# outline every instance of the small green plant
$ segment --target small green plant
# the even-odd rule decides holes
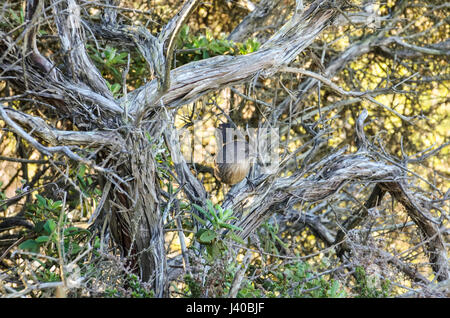
[[[20,8],[18,14],[14,11],[10,9],[9,10],[10,16],[15,23],[19,25],[22,25],[24,22],[24,13],[23,8]]]
[[[112,298],[119,298],[124,297],[118,290],[117,288],[109,288],[105,289],[105,297]]]
[[[199,282],[192,277],[191,275],[185,275],[184,280],[185,278],[186,288],[185,293],[190,295],[191,298],[198,298],[202,296],[202,292],[203,292],[200,282]]]
[[[260,240],[265,251],[270,253],[279,254],[279,250],[276,246],[280,246],[283,248],[287,248],[287,244],[285,244],[279,236],[279,227],[277,223],[270,223],[269,221],[265,221],[257,232]]]
[[[62,205],[62,201],[54,201],[51,199],[46,198],[36,193],[36,201],[28,206],[28,210],[25,215],[32,220],[35,225],[39,225],[39,222],[44,221],[48,219],[52,219],[54,221],[59,219],[59,214],[61,210]]]
[[[114,77],[115,81],[119,82],[122,78],[122,74],[117,68],[117,66],[124,65],[128,62],[124,59],[128,56],[128,52],[124,52],[118,53],[117,49],[109,46],[107,46],[103,49],[99,50],[90,45],[87,45],[87,49],[91,52],[90,56],[103,71],[107,71],[111,73]]]
[[[120,69],[120,67],[127,64],[128,52],[123,52],[119,53],[116,48],[108,46],[106,48],[98,50],[90,44],[86,46],[90,54],[90,56],[95,63],[97,67],[101,70],[102,74],[105,78],[109,77],[114,83],[110,83],[107,79],[106,82],[107,85],[114,97],[119,97],[121,88],[122,76],[122,72]]]
[[[136,298],[150,298],[154,297],[154,296],[153,292],[148,290],[145,286],[143,286],[141,282],[137,276],[133,274],[129,274],[128,276],[128,280],[131,290],[131,297]]]
[[[6,194],[2,191],[0,191],[0,212],[4,211],[6,209],[6,205],[1,203],[4,202],[6,199]],[[1,188],[3,184],[0,180],[0,188]]]
[[[253,39],[248,39],[243,43],[239,43],[227,40],[226,40],[224,35],[215,38],[210,30],[206,30],[205,35],[195,35],[190,33],[189,27],[186,24],[180,31],[178,42],[177,66],[185,64],[189,62],[205,59],[211,57],[222,55],[245,55],[256,51],[259,49],[260,43]]]
[[[128,286],[126,287],[122,287],[118,288],[116,287],[106,288],[104,292],[104,297],[115,298],[122,298],[126,297],[137,298],[153,298],[154,294],[138,277],[138,276],[134,274],[129,273],[124,276],[124,281],[120,284],[123,286]]]
[[[20,244],[18,248],[39,254],[41,246],[45,249],[44,254],[50,256],[57,256],[55,247],[58,243],[57,223],[52,219],[48,219],[48,220],[36,222],[33,231],[37,237],[34,239],[29,239]],[[63,238],[64,253],[74,255],[78,254],[83,249],[79,242],[90,235],[89,231],[76,227],[64,225],[65,227],[60,234]]]
[[[59,271],[60,260],[63,259],[64,263],[68,263],[72,260],[77,258],[85,249],[87,241],[92,237],[91,233],[87,230],[73,226],[69,220],[65,212],[62,201],[54,201],[37,194],[35,202],[29,205],[26,215],[34,224],[34,228],[26,235],[28,239],[23,242],[18,246],[19,250],[25,251],[37,254],[38,255],[22,255],[22,257],[28,257],[32,259],[36,265],[34,271],[37,279],[42,282],[54,282],[61,281],[61,274]],[[79,265],[83,265],[81,259]]]
[[[198,205],[194,204],[193,205],[204,217],[204,219],[194,213],[193,216],[203,227],[198,230],[195,236],[199,243],[205,245],[209,256],[213,259],[222,255],[227,250],[225,244],[220,238],[220,231],[223,229],[229,230],[228,231],[226,236],[242,244],[245,244],[235,233],[234,231],[241,231],[242,229],[228,222],[237,219],[232,215],[233,211],[230,209],[223,210],[221,206],[217,204],[214,206],[210,200],[206,200],[206,210]]]
[[[298,263],[288,264],[278,267],[276,271],[270,272],[268,276],[262,279],[258,279],[265,291],[266,296],[273,297],[298,297],[307,298],[311,297],[316,298],[338,298],[345,297],[346,293],[342,289],[338,281],[332,279],[328,280],[323,277],[316,274],[312,269],[310,265],[304,262],[296,262]]]
[[[357,294],[356,298],[384,298],[389,297],[391,284],[389,280],[383,280],[377,287],[375,283],[376,278],[372,276],[367,275],[366,271],[362,266],[358,266],[355,270],[355,275],[356,283],[355,290]]]

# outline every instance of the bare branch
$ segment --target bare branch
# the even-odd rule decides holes
[[[165,92],[169,89],[170,85],[170,70],[172,65],[173,57],[173,53],[175,46],[175,42],[181,28],[186,22],[189,17],[196,8],[200,2],[199,0],[188,0],[183,6],[183,7],[166,25],[162,31],[159,36],[159,41],[162,43],[166,43],[165,62],[165,70],[161,88],[161,93]]]
[[[55,153],[60,152],[64,154],[71,159],[85,164],[92,167],[101,172],[107,172],[107,170],[103,168],[98,166],[90,160],[81,157],[72,151],[66,146],[62,146],[46,147],[38,142],[26,132],[9,117],[4,107],[0,103],[0,115],[5,122],[10,126],[13,131],[23,138],[39,151],[46,155],[50,155]],[[69,136],[69,140],[71,139]]]
[[[404,116],[391,108],[378,101],[371,96],[369,96],[375,92],[366,91],[362,92],[346,91],[334,83],[330,80],[324,77],[319,74],[313,72],[298,68],[288,67],[284,67],[280,70],[283,71],[303,74],[319,80],[324,83],[337,92],[341,95],[346,96],[355,97],[359,97],[365,99],[382,107],[400,118],[405,121],[410,122],[411,118]]]
[[[80,15],[80,7],[76,4],[75,0],[67,0],[65,1],[53,1],[53,5],[55,12],[55,22],[58,29],[58,33],[61,41],[61,45],[64,52],[67,63],[67,68],[71,73],[72,79],[86,84],[90,87],[97,93],[112,101],[112,95],[106,84],[106,82],[89,57],[85,49],[84,41],[82,32],[83,32]]]
[[[62,145],[66,146],[75,145],[79,146],[81,145],[95,147],[100,147],[104,146],[111,147],[118,149],[122,148],[124,143],[120,135],[110,131],[72,131],[58,130],[49,126],[42,118],[28,115],[12,109],[3,108],[3,111],[9,118],[18,122],[22,125],[30,128],[33,134],[35,134],[47,142],[52,145]]]
[[[318,36],[333,20],[337,13],[331,6],[329,1],[316,1],[302,14],[297,14],[289,21],[268,41],[256,52],[248,55],[232,57],[228,56],[219,56],[196,62],[192,62],[171,71],[171,87],[161,99],[163,104],[168,107],[174,107],[188,103],[211,91],[231,85],[248,81],[256,75],[270,76],[275,73],[281,65],[287,64],[292,60]],[[131,114],[141,114],[146,107],[158,105],[159,96],[157,83],[153,81],[148,84],[130,93],[128,97],[132,104]]]

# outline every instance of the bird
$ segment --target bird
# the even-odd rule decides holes
[[[215,159],[214,176],[223,183],[229,185],[233,185],[239,183],[248,175],[251,165],[249,146],[242,134],[233,129],[235,127],[229,123],[223,123],[219,125],[217,145],[218,149]]]

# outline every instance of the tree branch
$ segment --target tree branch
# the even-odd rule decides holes
[[[316,0],[303,14],[296,14],[270,39],[256,52],[248,55],[232,57],[228,56],[219,56],[196,62],[189,63],[171,71],[171,85],[168,91],[161,98],[158,93],[158,87],[155,80],[128,94],[128,99],[131,103],[130,113],[135,114],[141,114],[149,107],[157,106],[161,103],[167,107],[173,108],[190,102],[211,91],[228,86],[248,81],[255,76],[269,76],[277,72],[279,67],[290,62],[320,34],[326,27],[330,25],[337,14],[337,10],[331,8],[331,1],[320,1]]]
[[[0,103],[0,116],[13,131],[23,138],[32,145],[36,149],[44,154],[49,156],[55,153],[60,152],[64,154],[71,159],[85,164],[92,167],[97,170],[101,172],[107,172],[107,170],[103,168],[98,166],[90,160],[81,157],[77,154],[72,151],[66,146],[62,146],[46,147],[39,143],[9,117],[7,112]],[[69,132],[69,138],[66,134],[65,138],[61,134],[61,139],[71,140],[74,136],[83,140],[80,135],[75,133],[71,137]],[[87,134],[89,140],[93,136],[92,132],[91,134]],[[43,121],[39,117],[38,122]],[[42,136],[48,136],[50,135],[42,134]],[[15,114],[20,114],[17,112],[12,112]],[[45,127],[43,131],[46,131]],[[49,140],[53,140],[50,137]],[[56,140],[59,138],[57,136]],[[52,131],[53,133],[56,131]]]
[[[175,46],[175,42],[181,28],[183,24],[185,24],[187,20],[192,13],[197,7],[200,1],[198,0],[189,0],[184,4],[182,8],[166,25],[162,31],[159,36],[159,41],[162,43],[166,43],[165,60],[165,69],[163,81],[160,89],[161,93],[165,93],[169,89],[170,85],[170,70],[172,65],[173,57],[173,53]]]

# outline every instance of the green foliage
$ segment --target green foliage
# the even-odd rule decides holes
[[[14,10],[10,9],[8,11],[9,14],[11,19],[18,25],[22,25],[24,22],[24,13],[23,8],[20,8],[18,12],[16,13]]]
[[[246,281],[246,284],[243,284],[237,295],[237,298],[261,298],[264,296],[262,292],[262,290],[255,288],[255,286],[254,282],[248,281]]]
[[[53,220],[58,220],[62,205],[62,201],[54,201],[51,199],[46,198],[36,193],[36,201],[28,206],[28,209],[25,215],[29,218],[37,225],[41,221],[47,220],[49,218]]]
[[[220,238],[220,233],[223,229],[228,230],[226,237],[227,237],[242,244],[246,244],[235,234],[235,230],[239,231],[242,229],[228,222],[236,219],[236,217],[232,216],[233,212],[230,208],[224,211],[221,206],[217,204],[214,206],[210,200],[206,200],[206,210],[198,205],[194,204],[192,205],[203,215],[204,219],[193,213],[193,217],[204,227],[199,228],[196,233],[195,237],[200,244],[206,245],[207,256],[210,261],[222,256],[227,249],[225,243]]]
[[[62,201],[55,201],[45,198],[36,194],[36,203],[30,205],[27,215],[33,220],[35,225],[33,231],[36,238],[27,240],[20,244],[18,248],[36,253],[40,252],[42,246],[44,255],[58,257],[55,247],[58,243],[59,236],[63,237],[63,241],[64,253],[74,255],[78,254],[82,250],[81,242],[90,235],[89,231],[77,227],[71,226],[67,219],[67,215],[63,215],[63,223],[61,228],[58,228],[57,221],[58,223],[59,213],[63,213],[62,209]]]
[[[267,221],[260,226],[257,232],[263,247],[266,252],[277,254],[280,252],[277,246],[280,246],[287,249],[287,245],[280,239],[279,234],[279,228],[278,224],[274,223],[274,224]]]
[[[198,298],[202,296],[202,288],[199,282],[197,281],[189,275],[185,275],[184,279],[186,286],[185,293],[190,295],[191,298]]]
[[[131,274],[127,276],[129,277],[128,282],[132,291],[131,293],[131,297],[134,298],[150,298],[154,297],[154,296],[153,292],[148,290],[148,288],[144,287],[139,279],[136,275],[132,274]]]
[[[383,280],[379,286],[376,286],[376,277],[367,275],[367,274],[363,267],[359,266],[355,268],[355,275],[356,283],[355,290],[357,294],[356,298],[382,298],[389,297],[391,290],[391,284],[389,280]]]
[[[84,229],[73,226],[63,208],[62,201],[56,201],[44,197],[40,195],[36,195],[36,200],[28,206],[26,216],[34,223],[34,227],[31,232],[27,234],[28,239],[21,243],[18,247],[21,250],[38,254],[22,257],[29,257],[38,264],[39,264],[35,271],[35,275],[40,282],[56,282],[61,281],[61,274],[59,271],[59,260],[63,258],[65,263],[78,257],[84,250],[87,242],[92,236],[90,232]],[[82,267],[82,259],[78,265]]]
[[[6,198],[6,194],[2,191],[0,191],[0,202],[4,202],[4,201]],[[4,211],[5,210],[7,206],[4,204],[0,204],[0,211]],[[1,188],[3,184],[0,180],[0,188]]]
[[[86,48],[89,55],[98,69],[100,70],[102,75],[105,79],[108,87],[115,98],[122,97],[123,73],[126,67],[128,67],[128,58],[129,60],[129,68],[126,81],[129,86],[136,88],[142,85],[146,81],[149,74],[146,61],[137,50],[126,52],[121,52],[117,49],[109,46],[97,48],[92,45],[87,44]]]
[[[105,289],[105,297],[110,298],[120,298],[125,296],[120,292],[119,292],[117,288],[109,288]]]
[[[122,78],[122,70],[119,68],[127,64],[127,58],[129,53],[125,52],[121,52],[119,53],[117,49],[109,46],[107,46],[103,49],[98,50],[91,45],[85,45],[89,53],[91,58],[101,72],[103,77],[108,78],[113,81],[112,85],[109,81],[106,81],[107,85],[114,97],[119,97],[121,88]]]
[[[104,296],[111,298],[121,298],[125,297],[138,298],[154,298],[154,293],[150,290],[146,284],[143,284],[141,280],[134,274],[127,274],[123,283],[122,281],[122,285],[126,285],[128,287],[127,289],[123,288],[106,288]]]
[[[201,218],[194,214],[193,215],[202,225],[207,226],[209,220],[209,224],[213,227],[214,230],[218,230],[222,228],[233,230],[243,230],[238,227],[228,223],[228,222],[232,220],[236,220],[237,218],[232,216],[233,212],[231,209],[227,209],[224,211],[221,206],[217,204],[214,207],[213,204],[210,200],[206,200],[207,211],[198,205],[194,204],[193,205],[197,210],[203,214],[207,221]]]
[[[180,31],[178,39],[178,53],[176,56],[178,66],[194,61],[205,59],[211,57],[222,55],[245,55],[256,51],[259,49],[260,43],[253,39],[249,39],[242,43],[237,43],[232,41],[226,40],[224,36],[220,36],[219,38],[214,38],[211,31],[206,29],[206,35],[197,35],[191,34],[189,26],[185,25]]]
[[[102,48],[87,43],[86,48],[89,55],[105,79],[108,87],[115,98],[119,98],[122,94],[123,77],[123,71],[128,63],[128,58],[130,58],[129,72],[128,73],[127,84],[136,88],[142,85],[145,81],[148,75],[147,65],[144,59],[137,50],[132,52],[121,52],[117,49],[109,46]],[[189,32],[189,28],[186,24],[181,30],[178,39],[178,48],[176,56],[176,67],[190,62],[220,55],[243,55],[258,51],[260,43],[253,39],[249,39],[242,43],[237,43],[226,40],[223,35],[218,38],[214,38],[211,31],[207,30],[205,35],[194,35]]]
[[[117,49],[106,45],[106,48],[99,50],[90,45],[85,46],[90,52],[90,56],[92,59],[99,67],[102,72],[110,72],[114,77],[115,81],[121,81],[122,77],[121,72],[117,68],[117,66],[124,65],[128,62],[124,59],[128,56],[127,52],[118,53]]]
[[[261,283],[262,287],[267,291],[266,296],[273,297],[293,297],[336,298],[345,297],[346,293],[342,289],[338,281],[331,279],[332,280],[327,280],[322,276],[317,275],[311,268],[309,264],[302,262],[297,262],[297,263],[285,265],[270,273],[266,279],[258,279]],[[245,293],[241,296],[249,295],[253,292],[251,283],[241,292]]]

